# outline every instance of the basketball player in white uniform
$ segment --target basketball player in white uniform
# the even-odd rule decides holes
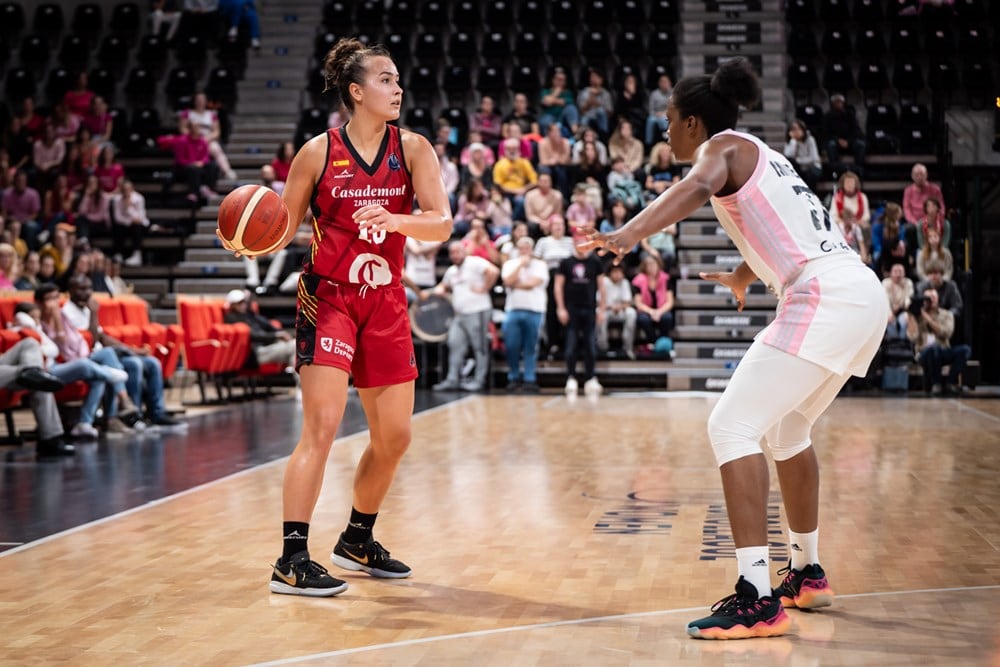
[[[701,274],[730,288],[742,310],[747,286],[759,277],[780,299],[777,316],[749,348],[708,420],[709,436],[720,470],[740,570],[735,593],[714,605],[712,614],[688,624],[689,635],[707,640],[783,635],[791,624],[783,606],[812,608],[830,605],[834,597],[818,559],[818,464],[810,439],[811,428],[852,374],[863,375],[880,344],[888,314],[888,303],[875,276],[852,251],[822,205],[784,156],[750,135],[734,131],[740,104],[750,108],[759,97],[760,86],[746,59],[739,58],[724,63],[714,75],[686,77],[676,85],[668,110],[670,142],[677,159],[693,164],[689,173],[617,232],[591,235],[588,247],[602,248],[621,257],[641,239],[687,217],[710,200],[719,220],[745,260],[731,273]],[[778,573],[786,575],[776,590],[770,586],[767,528],[768,467],[759,442],[765,438],[775,461],[790,531],[791,563]]]

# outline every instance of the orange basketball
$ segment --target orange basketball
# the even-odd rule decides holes
[[[233,245],[239,253],[250,256],[265,254],[277,250],[286,234],[290,223],[286,206],[279,195],[265,185],[249,184],[240,187],[230,192],[221,203],[218,212],[218,228],[222,237]]]

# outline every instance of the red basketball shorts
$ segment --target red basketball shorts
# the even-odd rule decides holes
[[[360,286],[336,283],[306,272],[300,276],[296,325],[296,368],[312,364],[339,368],[353,375],[355,387],[366,388],[399,384],[414,380],[418,375],[404,289],[400,284],[363,290]]]

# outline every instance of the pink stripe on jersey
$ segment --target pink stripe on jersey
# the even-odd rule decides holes
[[[735,223],[743,234],[749,244],[760,257],[779,277],[781,284],[786,284],[808,260],[790,234],[788,229],[766,195],[758,188],[743,187],[749,194],[741,200],[740,206],[727,207]],[[751,214],[749,219],[745,219],[741,211]]]
[[[786,294],[779,313],[776,319],[767,330],[763,342],[774,347],[795,355],[800,351],[807,335],[811,324],[816,316],[821,298],[819,281],[814,278],[803,283],[792,286]]]

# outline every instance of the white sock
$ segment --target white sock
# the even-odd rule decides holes
[[[770,567],[768,546],[757,546],[753,547],[736,548],[735,552],[738,562],[739,574],[756,588],[759,596],[766,596],[771,594],[769,567]]]
[[[791,553],[791,565],[793,569],[801,571],[807,564],[819,564],[818,553],[818,528],[808,533],[797,533],[789,530],[789,549]]]

